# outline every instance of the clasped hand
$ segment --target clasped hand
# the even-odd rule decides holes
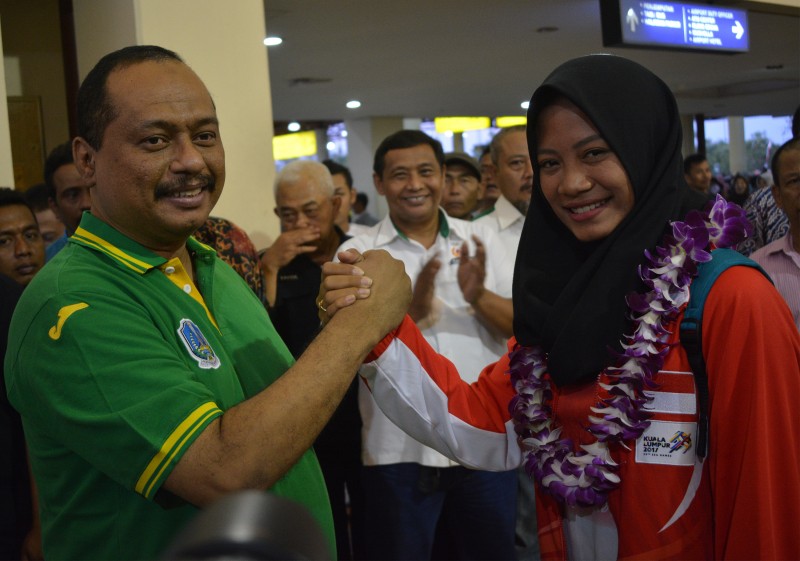
[[[353,249],[338,253],[339,262],[328,262],[322,266],[322,279],[317,300],[320,320],[325,324],[338,313],[348,308],[358,314],[365,328],[375,327],[384,335],[393,329],[402,321],[411,300],[411,283],[402,262],[393,258],[385,250],[370,250],[362,254]]]

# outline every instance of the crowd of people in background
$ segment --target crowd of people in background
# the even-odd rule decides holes
[[[257,248],[232,217],[207,216],[214,204],[206,201],[187,224],[174,225],[167,216],[143,221],[115,201],[119,188],[109,176],[97,175],[92,158],[125,139],[112,135],[115,113],[82,115],[86,122],[79,138],[57,146],[44,165],[44,183],[22,192],[0,190],[0,268],[3,346],[17,299],[40,271],[49,271],[34,291],[55,318],[40,319],[30,295],[24,321],[42,332],[35,337],[16,332],[5,379],[15,381],[11,405],[3,391],[0,408],[3,435],[10,444],[3,466],[4,503],[0,507],[0,559],[43,558],[36,488],[28,473],[22,421],[32,436],[33,475],[44,477],[45,555],[119,554],[119,550],[66,543],[69,525],[58,508],[70,508],[65,487],[53,484],[57,464],[48,449],[56,440],[76,437],[83,414],[105,414],[63,395],[42,406],[43,418],[56,423],[62,414],[74,425],[52,436],[43,422],[29,418],[37,409],[39,387],[21,379],[49,361],[70,361],[57,350],[44,350],[37,363],[17,353],[57,341],[65,321],[97,338],[113,324],[85,325],[80,311],[90,306],[113,313],[111,301],[92,302],[83,287],[67,286],[71,279],[87,281],[83,267],[106,268],[94,282],[100,292],[113,286],[132,325],[138,312],[163,321],[157,308],[136,311],[149,290],[165,295],[176,285],[199,305],[193,320],[181,320],[182,343],[202,369],[218,369],[219,357],[235,362],[248,352],[250,371],[269,361],[273,377],[252,376],[252,387],[205,392],[204,381],[175,394],[189,407],[209,407],[202,415],[170,418],[187,431],[164,442],[158,424],[148,417],[171,404],[159,401],[148,412],[129,403],[146,438],[129,436],[127,423],[116,419],[107,424],[128,438],[124,462],[141,462],[140,448],[172,446],[181,463],[159,464],[162,452],[138,466],[106,467],[105,453],[83,445],[77,454],[61,440],[58,449],[76,477],[86,465],[97,466],[82,494],[107,493],[121,483],[120,493],[131,495],[129,524],[156,524],[150,502],[142,508],[127,483],[137,467],[135,492],[150,500],[201,504],[215,492],[197,491],[191,481],[211,460],[190,455],[186,448],[242,404],[259,400],[285,373],[309,384],[335,370],[338,381],[328,389],[336,402],[322,408],[324,394],[296,414],[319,417],[274,476],[248,475],[261,489],[275,485],[291,497],[300,496],[314,511],[340,559],[540,559],[536,507],[553,506],[539,497],[529,472],[516,466],[497,472],[469,469],[404,432],[386,416],[358,377],[348,377],[393,324],[398,312],[371,282],[401,275],[398,269],[352,273],[363,283],[342,305],[319,299],[324,264],[338,261],[341,250],[383,249],[403,263],[411,283],[407,311],[426,343],[456,367],[467,382],[474,382],[483,367],[506,356],[506,340],[519,333],[512,293],[515,259],[536,199],[537,161],[531,157],[533,132],[520,125],[501,130],[475,154],[443,152],[440,143],[419,131],[399,131],[387,137],[376,150],[372,179],[378,194],[386,199],[388,215],[376,218],[367,212],[367,198],[342,162],[295,161],[284,166],[274,181],[275,210],[281,233],[268,247]],[[704,154],[690,155],[683,160],[684,183],[710,201],[718,194],[745,209],[754,233],[737,248],[769,272],[800,328],[800,129],[796,112],[792,139],[778,151],[769,169],[714,176]],[[111,66],[82,92],[95,103],[106,103],[114,77],[129,72],[160,101],[167,68],[190,93],[200,123],[178,121],[174,129],[197,127],[205,136],[215,110],[201,81],[174,53],[134,51],[120,67]],[[218,198],[212,179],[224,156],[212,153],[213,138],[194,141],[211,171],[186,157],[185,167],[196,166],[201,193]],[[386,317],[380,328],[365,330],[346,311],[379,294],[384,308],[371,307],[370,317]],[[81,365],[63,371],[101,369],[86,353],[111,354],[99,343],[92,345],[70,336],[68,351],[82,354]],[[176,527],[192,513],[172,511],[158,535],[133,553],[151,555],[163,547],[167,529]],[[129,268],[172,278],[148,288],[134,278],[126,289],[114,284]],[[239,348],[217,334],[236,322],[238,313],[259,327],[237,331]],[[138,118],[147,112],[131,94],[115,88],[115,102]],[[185,183],[153,183],[176,199],[198,197]],[[211,266],[213,254],[239,274],[249,292]],[[306,451],[312,441],[325,485],[298,491],[319,469]],[[212,279],[235,296],[195,294],[210,289]],[[166,241],[179,250],[147,253],[148,244]],[[130,208],[149,213],[149,206],[128,193]],[[594,101],[567,110],[586,119]],[[134,349],[124,353],[123,369],[136,362]],[[236,442],[243,452],[252,448],[254,437]],[[241,312],[251,302],[261,302],[259,313]],[[173,391],[164,380],[151,379],[152,387]],[[325,363],[302,371],[308,356]],[[141,319],[136,336],[143,337],[150,320]],[[124,547],[134,547],[137,537],[120,540]],[[247,347],[255,336],[270,344]],[[197,436],[181,423],[197,423]],[[184,350],[161,349],[162,358]],[[109,472],[114,479],[91,488]],[[571,521],[570,532],[580,532],[580,522]],[[231,310],[220,310],[220,301],[230,301]],[[165,323],[162,335],[176,331]],[[544,529],[552,542],[553,526]],[[125,333],[112,339],[122,345]]]
[[[749,196],[753,193],[764,188],[768,188],[772,185],[773,181],[772,175],[768,166],[760,170],[755,170],[751,172],[738,172],[731,174],[721,174],[713,176],[712,181],[712,193],[719,193],[728,200],[742,206]]]

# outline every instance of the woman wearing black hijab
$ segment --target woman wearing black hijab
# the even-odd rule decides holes
[[[741,211],[718,199],[704,215],[697,210],[703,205],[682,181],[680,124],[676,103],[667,86],[647,69],[620,57],[594,55],[569,61],[555,70],[534,93],[528,116],[528,142],[535,173],[535,189],[516,260],[513,297],[515,337],[509,341],[509,355],[486,369],[475,384],[464,384],[450,363],[433,352],[408,318],[376,348],[362,372],[382,410],[409,434],[469,467],[509,470],[523,463],[537,482],[537,512],[542,559],[645,559],[800,558],[800,472],[800,337],[785,304],[766,278],[752,266],[732,266],[717,279],[705,302],[702,346],[708,373],[709,448],[698,451],[699,414],[691,370],[677,330],[699,262],[707,261],[712,248],[732,245],[745,229]],[[324,295],[329,304],[338,303],[339,292]]]

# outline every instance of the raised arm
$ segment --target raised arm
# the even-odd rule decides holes
[[[506,355],[496,363],[487,366],[476,382],[469,384],[463,381],[453,364],[429,345],[412,319],[407,315],[402,323],[381,341],[370,354],[360,372],[382,411],[396,424],[411,436],[463,465],[479,469],[501,471],[511,469],[521,464],[521,455],[508,410],[508,404],[514,394],[507,371],[508,359]],[[325,263],[319,299],[327,309],[324,318],[333,316],[356,301],[361,279],[358,267],[362,258],[354,249],[338,254],[341,263]],[[513,338],[508,346],[515,345]]]
[[[277,296],[277,279],[279,270],[288,264],[297,256],[301,254],[314,252],[316,247],[308,244],[319,239],[319,233],[316,229],[308,228],[302,228],[281,233],[272,245],[262,252],[260,256],[261,267],[264,280],[265,296],[269,305],[274,307]]]
[[[385,334],[399,323],[410,301],[410,283],[401,263],[382,251],[366,252],[358,266],[373,282],[370,297],[362,300],[336,314],[295,364],[280,379],[252,398],[233,407],[211,423],[193,443],[174,468],[164,484],[164,488],[196,505],[204,505],[229,492],[247,488],[265,489],[273,486],[311,445],[334,411],[366,355]]]
[[[473,256],[469,255],[467,243],[462,245],[458,274],[459,285],[464,298],[474,309],[478,318],[483,324],[506,338],[512,337],[513,332],[513,307],[511,299],[499,295],[485,287],[486,269],[486,247],[478,237],[472,236],[477,250]]]
[[[368,357],[360,372],[367,383],[379,407],[393,422],[414,438],[467,467],[486,470],[503,471],[517,467],[521,461],[521,454],[507,406],[514,394],[508,373],[508,356],[504,355],[498,362],[486,366],[476,382],[469,384],[462,379],[455,367],[449,360],[432,349],[412,320],[407,315],[401,325],[386,337]],[[508,345],[516,344],[512,338]]]

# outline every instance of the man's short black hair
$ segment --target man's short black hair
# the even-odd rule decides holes
[[[53,149],[48,156],[45,162],[44,169],[44,179],[49,191],[48,195],[55,200],[56,193],[53,177],[58,168],[65,165],[74,163],[74,161],[71,141],[67,141]]]
[[[366,208],[368,204],[368,197],[365,193],[361,192],[356,193],[356,200]]]
[[[117,117],[116,110],[109,98],[107,88],[107,81],[110,74],[115,70],[148,61],[170,61],[183,62],[182,58],[174,52],[158,46],[146,45],[139,45],[126,47],[108,54],[99,60],[86,77],[79,88],[77,99],[77,109],[78,135],[85,139],[95,150],[99,150],[101,146],[104,132],[109,123]]]
[[[346,167],[330,159],[326,159],[321,163],[327,167],[331,175],[332,176],[339,175],[343,175],[345,179],[345,182],[349,189],[352,189],[353,183],[353,179],[350,170]]]
[[[800,136],[791,139],[779,147],[773,156],[771,162],[771,169],[773,182],[777,187],[781,187],[779,182],[780,180],[779,172],[780,158],[783,153],[790,150],[800,149]]]
[[[692,167],[701,163],[708,160],[707,159],[706,155],[702,153],[697,153],[689,155],[685,158],[683,164],[684,174],[688,175],[690,172]]]
[[[385,165],[385,156],[390,150],[412,148],[421,145],[427,145],[431,147],[440,166],[443,167],[444,163],[444,152],[441,143],[419,130],[401,130],[389,136],[383,140],[376,150],[374,160],[373,171],[381,178]]]
[[[21,192],[8,187],[0,187],[0,207],[13,206],[19,205],[28,208],[35,219],[35,213]]]
[[[503,139],[507,136],[514,133],[520,133],[525,134],[527,130],[527,125],[513,125],[513,126],[502,128],[496,133],[490,142],[488,147],[492,162],[496,167],[500,160],[500,154],[501,152],[500,145]]]
[[[49,209],[50,188],[44,183],[38,183],[28,188],[23,194],[24,199],[33,210],[35,212],[41,212]]]

